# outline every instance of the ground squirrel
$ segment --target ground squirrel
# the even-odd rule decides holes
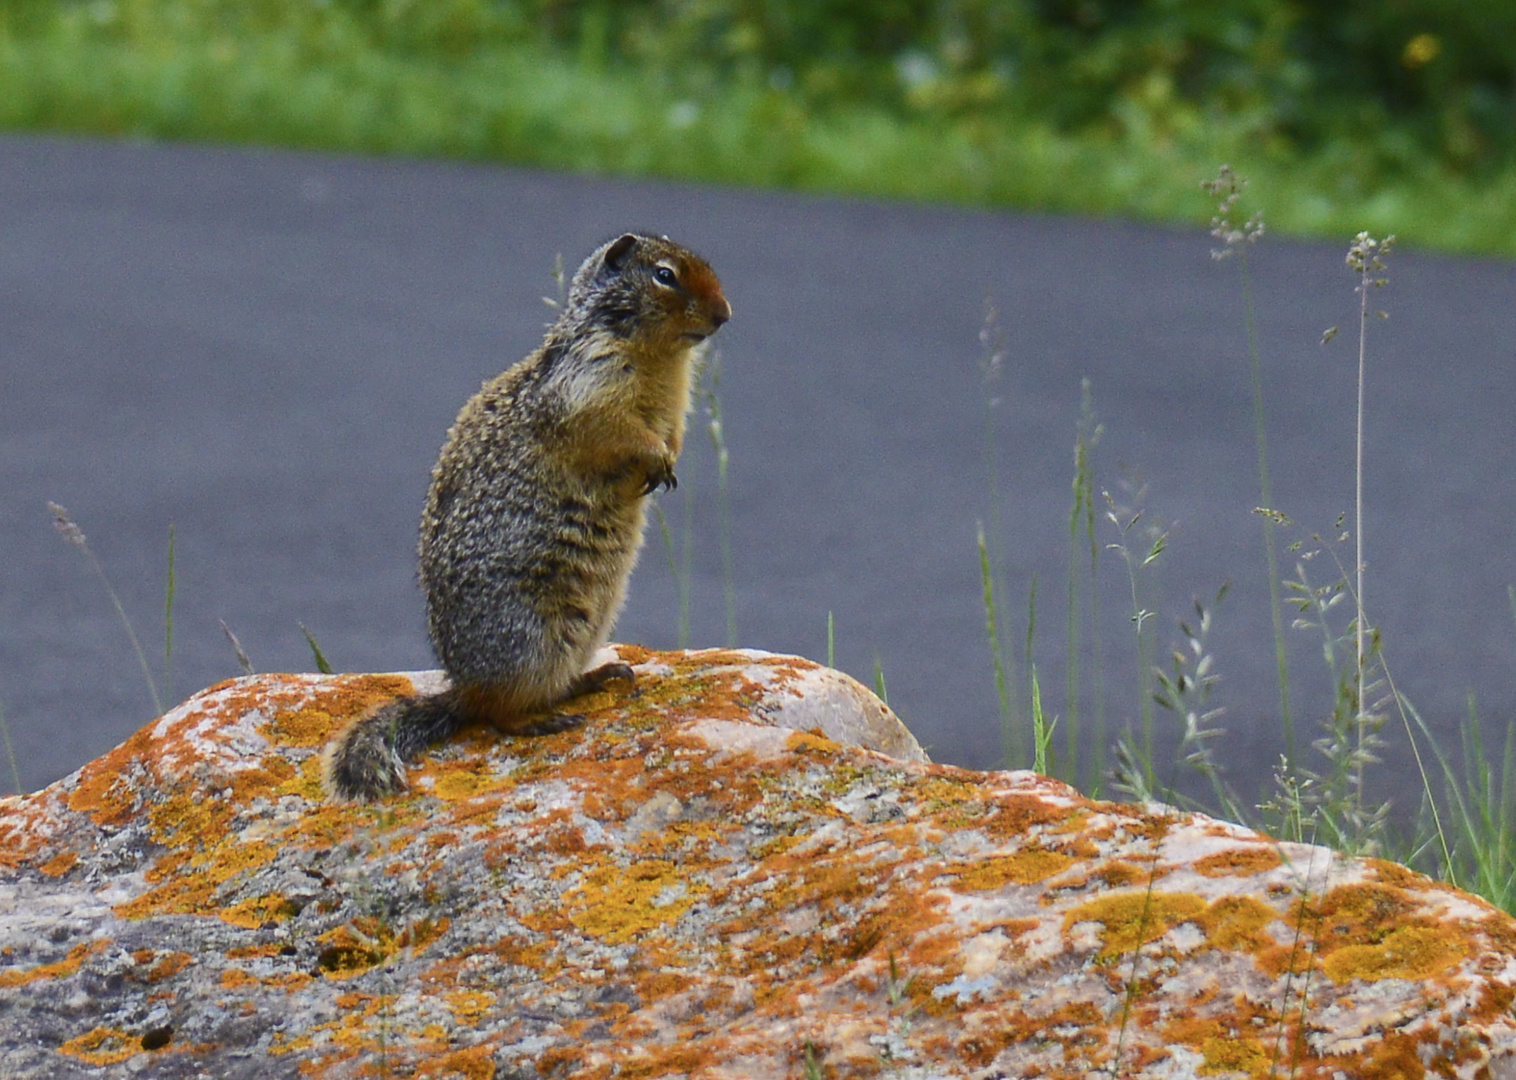
[[[577,725],[581,718],[543,711],[577,694],[633,680],[632,670],[620,662],[585,670],[612,630],[643,539],[646,495],[676,485],[674,467],[682,445],[695,363],[702,343],[731,317],[718,277],[703,259],[666,238],[628,233],[601,246],[580,266],[540,349],[484,386],[464,407],[450,430],[433,473],[419,532],[419,576],[426,594],[431,642],[453,685],[440,695],[401,698],[361,717],[339,735],[327,752],[327,786],[342,798],[371,798],[404,790],[404,763],[470,721],[484,721],[509,734],[547,734]]]

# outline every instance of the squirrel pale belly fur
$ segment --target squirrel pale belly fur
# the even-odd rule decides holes
[[[544,711],[582,692],[632,684],[632,669],[618,662],[587,670],[596,651],[608,641],[642,542],[647,495],[676,483],[674,468],[683,442],[693,374],[702,345],[732,314],[719,282],[705,260],[665,238],[627,233],[599,247],[575,272],[560,314],[539,349],[483,387],[463,408],[450,431],[433,472],[420,529],[419,575],[426,597],[430,638],[452,688],[438,695],[401,698],[361,717],[336,737],[326,756],[327,786],[341,798],[369,799],[405,790],[405,763],[467,723],[484,722],[512,735],[547,734],[577,725],[583,718]]]

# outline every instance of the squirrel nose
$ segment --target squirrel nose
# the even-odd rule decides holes
[[[710,317],[714,328],[718,328],[731,319],[731,304],[723,299],[723,303],[721,307],[712,311]]]

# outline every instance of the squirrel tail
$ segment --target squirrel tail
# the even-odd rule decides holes
[[[336,737],[326,755],[324,772],[327,786],[338,797],[356,800],[369,800],[401,792],[406,788],[404,765],[428,746],[449,736],[463,726],[466,718],[454,691],[432,695],[404,697],[388,703],[360,717]]]

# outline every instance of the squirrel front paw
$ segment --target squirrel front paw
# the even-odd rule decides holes
[[[664,461],[649,469],[646,477],[642,494],[649,495],[662,488],[666,490],[672,490],[678,487],[678,481],[673,469],[673,461]]]

